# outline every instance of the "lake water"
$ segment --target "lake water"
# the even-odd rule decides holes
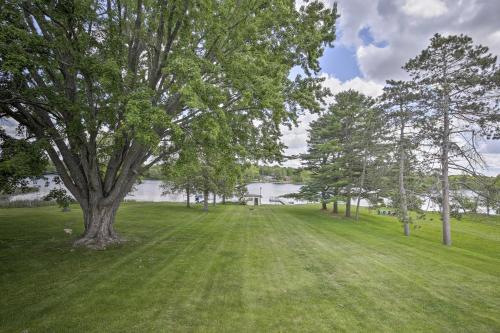
[[[156,202],[186,202],[186,197],[184,193],[164,193],[165,191],[161,186],[163,182],[156,180],[144,180],[141,184],[137,184],[132,192],[127,195],[125,200]],[[252,183],[247,185],[249,194],[253,194],[262,195],[261,204],[281,204],[279,203],[270,201],[271,198],[276,198],[289,193],[297,193],[300,189],[301,185],[295,184],[259,183]],[[39,191],[14,196],[8,199],[12,201],[21,200],[38,200],[48,194],[51,189],[58,187],[53,181],[54,176],[48,175],[46,180],[38,179],[31,185],[39,187]],[[425,201],[421,209],[429,211],[436,211],[440,208],[431,202]],[[279,198],[284,204],[299,204],[308,202],[291,199]],[[364,207],[368,206],[368,202],[362,198],[360,205]],[[477,212],[485,213],[487,210],[483,207],[479,207]],[[191,197],[191,202],[195,203],[195,193]],[[226,201],[236,201],[238,198],[230,198]],[[351,204],[355,207],[356,201],[354,197]],[[219,203],[223,198],[217,197]],[[214,199],[210,196],[210,203]],[[494,214],[493,209],[490,213]]]
[[[153,180],[145,180],[140,184],[135,186],[135,190],[128,195],[127,194],[126,200],[162,202],[168,201],[171,202],[186,202],[186,197],[185,193],[173,193],[163,194],[165,190],[161,188],[161,181]],[[262,194],[261,204],[271,204],[271,198],[280,196],[289,193],[297,193],[302,185],[290,184],[258,183],[252,183],[247,185],[247,187],[249,194]],[[295,201],[290,199],[283,199],[286,203]],[[194,193],[191,197],[191,201],[194,202]],[[220,202],[223,198],[217,197],[217,201]],[[236,198],[232,198],[227,201],[236,201]],[[210,201],[213,200],[212,195],[210,195]]]
[[[141,183],[136,185],[133,191],[126,196],[126,200],[157,202],[186,202],[186,197],[184,193],[170,193],[164,194],[165,190],[161,186],[163,182],[156,180],[145,180]],[[261,204],[271,204],[271,198],[280,196],[289,193],[297,193],[302,185],[292,184],[256,183],[247,184],[248,194],[262,194]],[[48,175],[46,180],[38,179],[31,185],[39,187],[39,191],[14,196],[10,198],[11,201],[20,200],[35,200],[40,199],[49,193],[50,190],[59,186],[52,181],[54,176]],[[297,200],[287,199],[281,199],[286,203],[299,203]],[[195,195],[193,194],[190,201],[194,202]],[[222,201],[219,196],[216,201]],[[236,200],[236,197],[228,200]]]

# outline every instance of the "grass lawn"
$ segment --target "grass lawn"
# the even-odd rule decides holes
[[[208,213],[174,204],[142,203],[126,203],[119,210],[116,229],[130,241],[124,245],[100,251],[71,248],[70,237],[63,232],[63,228],[72,228],[78,233],[82,228],[81,212],[75,207],[68,213],[61,213],[57,207],[0,209],[0,332],[293,332],[500,332],[500,218],[470,217],[452,223],[453,248],[442,247],[439,220],[421,222],[410,238],[402,237],[402,228],[395,218],[363,213],[361,222],[346,220],[320,211],[317,206],[262,206],[254,209],[242,206],[217,206]]]

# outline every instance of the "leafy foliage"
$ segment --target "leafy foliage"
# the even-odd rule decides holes
[[[12,138],[6,135],[4,131],[0,129],[0,193],[9,194],[18,190],[22,191],[27,189],[28,182],[30,178],[34,178],[42,176],[48,163],[47,158],[43,151],[43,147],[41,143],[32,142],[26,139]]]
[[[45,148],[65,185],[84,210],[86,231],[85,236],[90,239],[110,238],[114,242],[117,238],[113,229],[96,227],[102,218],[110,216],[112,220],[119,204],[142,173],[161,160],[170,160],[187,146],[183,144],[187,137],[202,142],[206,137],[210,141],[222,127],[239,157],[266,160],[280,159],[283,145],[280,141],[280,125],[293,125],[301,111],[320,112],[323,99],[330,92],[320,86],[322,79],[314,75],[319,72],[319,59],[325,46],[331,46],[335,38],[336,5],[328,9],[321,1],[309,1],[298,7],[294,1],[179,0],[167,1],[138,0],[102,1],[89,0],[57,2],[8,0],[3,2],[0,20],[0,117],[12,118],[39,142],[46,142]],[[304,74],[290,80],[289,75],[291,68],[300,68]],[[99,230],[106,230],[106,236],[94,234]]]
[[[336,103],[331,105],[327,112],[323,113],[317,120],[311,123],[308,142],[308,152],[301,156],[304,165],[311,173],[311,178],[301,189],[299,196],[307,200],[325,203],[332,201],[343,200],[350,201],[354,188],[358,188],[358,195],[367,196],[367,189],[370,183],[366,181],[367,170],[372,168],[367,164],[379,164],[377,153],[383,137],[382,133],[383,127],[381,115],[381,110],[375,107],[375,101],[368,97],[355,91],[351,90],[339,93],[335,96]]]
[[[63,209],[63,211],[68,211],[69,209],[70,204],[73,202],[73,198],[67,194],[66,190],[65,190],[61,188],[55,188],[50,191],[44,198],[45,201],[54,201],[57,203],[59,207]]]

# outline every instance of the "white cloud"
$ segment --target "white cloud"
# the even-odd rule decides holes
[[[356,78],[343,83],[334,77],[326,75],[325,85],[331,88],[334,93],[350,88],[359,90],[372,96],[380,92],[383,83],[388,79],[406,79],[406,74],[401,67],[410,59],[418,55],[429,43],[430,38],[436,33],[447,34],[465,34],[470,36],[476,44],[487,46],[493,54],[500,56],[500,21],[498,17],[500,6],[500,0],[337,0],[340,16],[338,24],[339,36],[336,43],[356,49],[356,56],[363,78]],[[285,143],[290,143],[289,151],[295,153],[305,151],[308,125],[310,120],[308,116],[299,118],[304,121],[299,128],[284,132]],[[489,167],[489,174],[500,171],[500,143],[488,142],[483,148]],[[365,45],[359,34],[362,28],[368,28],[376,44],[383,41],[387,46],[382,48],[374,45]],[[330,6],[336,0],[322,0]]]
[[[429,44],[429,40],[435,33],[448,34],[466,34],[473,38],[474,42],[482,44],[489,47],[492,53],[500,56],[500,21],[497,16],[500,11],[500,1],[496,0],[377,0],[370,1],[361,0],[339,0],[339,11],[341,16],[339,20],[340,37],[337,42],[344,45],[355,48],[359,67],[365,78],[381,83],[388,79],[395,79],[404,78],[405,73],[401,68],[409,59],[414,57]],[[384,48],[379,48],[373,45],[365,45],[359,36],[359,31],[367,26],[376,42],[385,41],[388,46]]]
[[[489,47],[490,51],[494,54],[498,56],[500,56],[500,30],[498,30],[494,32],[486,36],[485,35],[484,42],[485,40],[485,45]]]
[[[395,53],[394,47],[390,45],[384,48],[380,48],[373,45],[369,45],[367,46],[362,46],[358,47],[356,54],[358,60],[360,71],[367,77],[382,83],[388,78],[397,79],[403,79],[407,77],[401,69],[407,59],[403,53]],[[396,64],[399,66],[394,66]]]
[[[447,12],[448,8],[444,2],[440,0],[407,0],[402,7],[403,12],[408,15],[417,17],[426,18],[431,18],[440,16]]]
[[[364,94],[372,97],[376,97],[382,93],[383,85],[378,83],[374,81],[364,79],[359,77],[343,82],[332,75],[330,75],[322,72],[321,77],[325,78],[323,85],[331,90],[333,94],[337,94],[337,93],[351,89],[356,90]]]
[[[500,11],[500,0],[346,0],[322,0],[330,6],[337,1],[340,17],[338,24],[339,36],[336,43],[355,48],[358,52],[358,60],[362,72],[366,78],[380,82],[401,76],[403,71],[401,67],[406,61],[415,56],[429,44],[429,40],[435,33],[448,34],[466,34],[473,38],[474,42],[488,46],[494,54],[500,55],[500,21],[497,16]],[[360,30],[368,27],[373,37],[376,42],[386,42],[390,51],[386,51],[382,48],[378,49],[374,46],[368,50],[359,51],[370,46],[365,46],[359,35]]]
[[[282,127],[282,141],[287,147],[287,148],[284,154],[288,156],[301,154],[306,152],[309,126],[310,123],[316,119],[319,115],[307,113],[300,116],[298,120],[298,127],[293,127],[290,131],[288,128]],[[297,166],[301,163],[298,161],[289,161],[285,164],[288,166]]]
[[[18,123],[14,120],[10,118],[0,118],[0,128],[4,130],[6,134],[13,137],[17,137],[18,136],[17,129]]]
[[[479,152],[487,154],[498,154],[499,158],[498,165],[500,168],[500,140],[493,140],[489,139],[489,140],[484,139],[479,142],[478,149]]]
[[[482,170],[486,175],[493,176],[500,174],[500,153],[487,153],[482,155],[485,160],[487,165],[487,169],[486,170]]]

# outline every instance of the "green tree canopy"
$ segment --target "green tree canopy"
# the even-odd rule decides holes
[[[47,157],[44,155],[42,144],[25,139],[19,138],[12,138],[6,134],[1,128],[0,130],[0,194],[10,194],[20,189],[21,191],[27,187],[29,178],[38,177],[42,176],[48,163]]]
[[[26,1],[8,0],[3,2],[0,20],[0,116],[14,119],[37,139],[47,141],[47,151],[65,185],[81,205],[84,213],[85,234],[76,244],[100,247],[120,240],[113,227],[114,218],[120,202],[132,187],[138,176],[154,163],[172,154],[175,143],[186,130],[196,137],[199,126],[191,126],[202,116],[208,127],[216,121],[225,121],[233,130],[234,140],[257,158],[270,159],[277,157],[283,147],[280,141],[280,124],[294,124],[299,110],[318,111],[326,91],[321,88],[321,79],[311,76],[320,69],[318,60],[325,45],[331,45],[335,37],[336,7],[328,8],[318,1],[311,1],[299,6],[293,1],[183,0],[49,1]],[[289,71],[294,67],[302,69],[303,75],[290,80]]]
[[[381,120],[381,110],[375,107],[375,101],[371,98],[353,90],[349,90],[335,95],[335,102],[316,120],[311,123],[308,141],[308,152],[301,156],[303,164],[311,173],[310,179],[302,189],[300,195],[309,200],[319,200],[325,209],[328,201],[346,200],[347,204],[346,214],[350,216],[350,201],[354,188],[358,188],[358,196],[362,195],[367,184],[366,179],[368,164],[374,162],[377,144],[381,138],[380,134],[383,127]]]

